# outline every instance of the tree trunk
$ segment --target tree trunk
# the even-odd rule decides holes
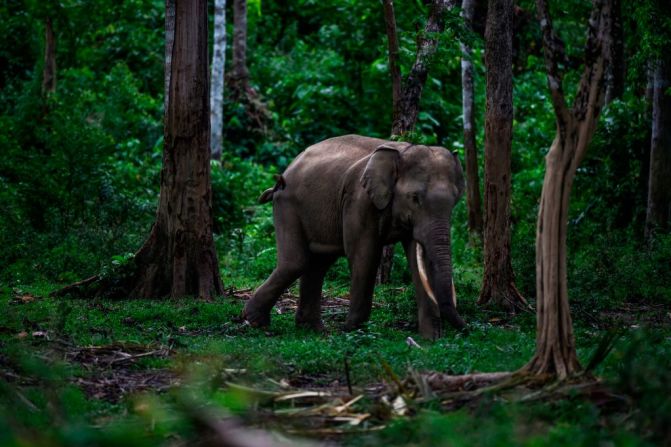
[[[392,138],[401,137],[413,130],[417,120],[422,90],[428,76],[428,69],[430,61],[437,48],[438,40],[429,35],[442,32],[445,26],[443,16],[453,2],[446,0],[434,0],[430,12],[423,35],[419,38],[415,61],[405,81],[401,85],[398,63],[398,42],[396,32],[396,27],[392,0],[383,0],[385,20],[388,39],[390,71],[392,78]],[[377,278],[378,283],[388,283],[390,279],[393,260],[394,245],[384,246]]]
[[[546,0],[537,0],[538,18],[541,26],[548,81],[557,123],[556,135],[546,159],[546,170],[538,216],[536,253],[537,322],[536,353],[522,371],[565,378],[581,370],[577,357],[568,298],[566,244],[570,193],[577,168],[582,160],[595,132],[598,119],[604,100],[604,78],[611,47],[611,23],[612,0],[594,0],[585,52],[586,56],[585,67],[573,107],[569,109],[565,101],[559,67],[561,43],[553,30]]]
[[[156,220],[149,237],[135,256],[135,262],[138,270],[134,285],[129,289],[132,297],[181,297],[191,295],[206,299],[223,292],[212,232],[209,137],[209,126],[207,0],[176,0],[175,4],[174,41],[172,51],[165,131],[161,188]]]
[[[392,85],[392,135],[394,135],[393,123],[398,122],[400,111],[400,101],[402,92],[401,85],[401,77],[399,61],[400,50],[399,46],[393,0],[383,0],[385,26],[388,43],[388,56],[389,68]],[[394,245],[388,245],[383,248],[381,260],[376,279],[377,283],[382,284],[386,284],[390,282],[393,262]]]
[[[608,56],[611,62],[606,68],[606,84],[605,103],[608,104],[614,100],[622,97],[624,92],[626,71],[625,67],[624,50],[624,35],[622,23],[622,9],[620,0],[613,0],[613,7],[612,28],[611,33],[612,37],[611,54]]]
[[[417,120],[421,96],[428,74],[429,63],[437,48],[438,40],[430,34],[443,32],[445,24],[443,17],[450,5],[449,0],[433,0],[424,33],[419,37],[415,61],[407,77],[403,83],[399,103],[399,113],[392,125],[392,136],[401,136],[413,130]]]
[[[210,104],[211,140],[210,142],[212,159],[220,160],[223,148],[223,102],[225,61],[226,45],[226,18],[225,14],[226,0],[215,0],[214,15],[214,32],[213,53],[211,71],[211,91]]]
[[[172,55],[174,40],[175,16],[175,0],[165,0],[166,9],[165,14],[165,54],[164,77],[164,117],[167,117],[169,99],[171,68]],[[168,122],[165,120],[164,125]]]
[[[165,80],[167,87],[165,105],[164,145],[159,204],[154,225],[147,240],[130,261],[109,273],[101,273],[52,293],[57,296],[72,295],[87,297],[101,296],[109,298],[148,298],[196,296],[208,300],[214,295],[223,293],[212,229],[211,189],[210,176],[208,59],[207,0],[166,0],[166,51]]]
[[[648,194],[645,233],[646,239],[650,240],[657,231],[668,231],[671,223],[671,96],[667,91],[671,86],[671,57],[657,61],[654,68],[652,111],[652,128],[648,185]]]
[[[233,8],[234,10],[234,30],[233,43],[232,66],[232,86],[238,93],[243,94],[247,91],[249,74],[246,62],[247,42],[247,0],[234,0]]]
[[[47,17],[45,21],[45,42],[44,63],[43,72],[42,91],[44,95],[54,92],[56,87],[56,42],[51,17]]]
[[[515,286],[510,253],[510,209],[511,187],[511,154],[513,107],[512,98],[512,60],[513,0],[489,0],[485,37],[486,45],[485,52],[486,82],[485,162],[484,269],[483,286],[478,302],[482,305],[490,302],[509,311],[514,311],[526,303]]]
[[[401,77],[399,61],[399,56],[400,52],[397,31],[394,9],[393,0],[383,0],[384,14],[388,44],[388,49],[389,53],[388,57],[390,74],[392,83],[392,123],[398,121],[400,99],[401,95]]]
[[[461,62],[462,96],[464,146],[465,152],[466,176],[466,199],[468,211],[468,227],[472,245],[481,243],[483,227],[483,221],[479,182],[477,149],[475,135],[474,90],[472,55],[471,48],[462,41],[461,46],[462,57]],[[472,27],[475,4],[475,0],[462,0],[462,14],[467,27]]]

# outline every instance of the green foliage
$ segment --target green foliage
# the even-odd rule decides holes
[[[295,328],[292,313],[275,314],[270,331],[254,330],[234,321],[243,303],[229,296],[207,304],[190,299],[170,300],[66,300],[42,298],[20,301],[16,297],[48,294],[52,287],[9,291],[6,287],[0,295],[0,366],[13,377],[30,378],[29,382],[3,381],[0,385],[0,441],[5,445],[164,445],[176,436],[189,441],[199,435],[192,427],[185,397],[226,413],[230,411],[244,418],[253,404],[245,394],[226,388],[225,380],[264,389],[281,380],[318,387],[344,383],[344,361],[348,359],[354,389],[362,388],[388,377],[384,364],[402,378],[409,368],[416,371],[434,370],[455,373],[516,369],[524,364],[534,350],[535,328],[532,316],[501,326],[472,304],[475,298],[464,293],[462,311],[471,323],[472,331],[467,337],[453,333],[436,343],[416,338],[422,349],[409,347],[404,339],[416,336],[413,328],[400,326],[406,312],[414,312],[410,294],[389,288],[379,288],[369,329],[344,334],[340,329],[343,320],[337,312],[325,316],[328,333],[319,335]],[[659,326],[646,331],[628,332],[597,372],[635,402],[638,410],[612,413],[575,397],[556,402],[512,403],[484,398],[476,407],[443,414],[411,402],[416,417],[389,420],[383,432],[343,438],[343,445],[510,445],[592,445],[602,443],[645,445],[647,441],[665,442],[668,424],[669,327]],[[155,376],[163,373],[179,374],[182,385],[164,394],[141,393],[97,399],[88,384],[129,374]],[[173,351],[168,359],[140,359],[131,365],[111,367],[87,363],[72,353],[81,347],[113,345],[143,347],[148,350],[169,345]],[[580,359],[585,363],[602,337],[578,321],[576,332]],[[230,379],[226,369],[247,371]]]
[[[634,416],[641,429],[651,434],[654,440],[662,444],[666,444],[671,441],[671,402],[668,398],[671,393],[671,383],[669,379],[669,373],[671,366],[671,356],[663,335],[655,331],[648,330],[635,333],[614,355],[618,362],[616,383],[620,390],[633,398],[634,404],[639,410]]]

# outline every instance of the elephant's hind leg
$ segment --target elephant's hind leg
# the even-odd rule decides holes
[[[300,280],[300,297],[296,317],[296,325],[321,332],[324,328],[321,319],[321,306],[322,288],[325,275],[328,270],[337,258],[336,256],[311,254],[309,258],[307,268]]]
[[[254,327],[264,327],[270,325],[270,316],[272,308],[278,300],[283,292],[302,275],[304,267],[302,264],[280,264],[274,270],[270,276],[256,291],[252,297],[246,304],[243,313],[244,318]]]
[[[261,327],[270,325],[270,316],[272,308],[285,290],[300,277],[304,274],[307,268],[308,252],[308,246],[304,238],[300,225],[296,216],[282,209],[275,204],[274,214],[275,214],[277,250],[277,266],[269,277],[256,291],[250,300],[246,303],[243,313],[244,318],[254,327]]]

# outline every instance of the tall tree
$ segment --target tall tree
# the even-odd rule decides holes
[[[489,0],[485,34],[486,102],[485,136],[484,257],[484,273],[482,290],[478,301],[479,305],[491,302],[512,312],[526,303],[515,286],[511,261],[510,244],[511,155],[513,108],[512,60],[513,28],[513,0]]]
[[[171,53],[168,105],[166,112],[163,160],[160,195],[157,216],[149,237],[135,256],[137,274],[128,294],[140,297],[177,297],[192,295],[207,299],[223,291],[212,232],[211,188],[210,179],[208,63],[207,0],[175,0],[174,38]],[[173,0],[167,0],[166,6],[170,6]]]
[[[418,39],[415,61],[406,78],[401,82],[400,68],[398,66],[398,42],[394,12],[392,0],[383,0],[384,12],[389,49],[390,72],[392,77],[392,138],[402,138],[414,129],[419,113],[419,108],[422,91],[427,79],[430,62],[437,49],[438,41],[435,35],[444,31],[445,24],[444,17],[445,12],[452,6],[454,0],[432,0],[426,25],[424,31]],[[378,283],[389,283],[393,258],[393,245],[384,246],[378,276]]]
[[[671,225],[671,95],[668,91],[671,87],[671,57],[665,55],[655,62],[653,70],[652,101],[652,128],[648,182],[648,194],[645,233],[646,237],[649,241],[657,231],[668,231]]]
[[[606,68],[606,82],[605,103],[608,104],[614,100],[622,97],[624,91],[626,70],[625,66],[624,43],[624,33],[622,19],[622,11],[621,0],[613,0],[613,9],[611,39],[612,40],[611,47],[610,62]]]
[[[175,0],[165,0],[165,48],[164,83],[164,125],[167,121],[166,119],[168,111],[170,85],[172,58],[172,54],[174,41],[175,21]]]
[[[430,62],[437,49],[438,41],[435,35],[444,31],[445,24],[444,15],[451,5],[451,0],[433,0],[430,5],[430,11],[424,31],[418,39],[415,62],[402,84],[398,105],[398,113],[392,124],[392,136],[402,136],[411,131],[415,126],[419,112],[419,108],[422,91],[427,79]]]
[[[223,146],[223,103],[224,81],[226,42],[226,17],[225,12],[226,4],[226,0],[215,0],[214,15],[214,32],[213,53],[211,71],[210,113],[211,135],[210,145],[212,158],[217,160],[221,158]]]
[[[45,20],[45,36],[44,61],[42,87],[42,91],[44,94],[48,94],[56,90],[56,41],[51,17],[47,16]]]
[[[393,0],[383,0],[384,15],[385,21],[388,44],[388,54],[389,68],[392,84],[392,124],[398,120],[401,93],[401,76],[399,58],[400,50],[394,9]]]
[[[234,20],[232,63],[232,75],[231,73],[232,86],[238,93],[245,93],[248,88],[248,82],[249,74],[246,61],[247,45],[247,0],[234,0],[233,6]]]
[[[155,220],[148,238],[118,277],[98,275],[59,290],[58,295],[77,293],[92,296],[151,298],[194,296],[206,299],[223,292],[212,231],[211,187],[210,178],[207,0],[166,0],[166,49],[165,82],[168,87],[165,100],[164,144],[159,203]]]
[[[585,47],[585,65],[572,108],[567,105],[562,85],[563,74],[558,63],[564,59],[563,44],[554,31],[546,0],[536,0],[538,19],[541,27],[548,82],[556,120],[556,134],[546,158],[546,168],[538,216],[536,251],[537,320],[536,354],[522,370],[537,374],[547,374],[564,378],[580,370],[576,352],[567,292],[566,241],[570,193],[577,168],[582,160],[595,132],[598,120],[604,101],[604,83],[605,71],[611,52],[611,32],[613,0],[593,0],[593,6],[589,21],[588,35]]]
[[[463,127],[466,173],[466,200],[468,211],[468,228],[472,241],[480,240],[483,230],[483,221],[479,182],[477,149],[475,136],[474,89],[472,51],[467,41],[462,41],[460,45],[462,54],[461,63],[462,95]],[[472,30],[476,0],[463,0],[461,14],[467,27]]]

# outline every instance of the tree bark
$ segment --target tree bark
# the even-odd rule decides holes
[[[400,50],[399,46],[393,0],[383,0],[385,26],[388,43],[388,58],[389,68],[392,86],[392,135],[394,134],[393,123],[398,122],[400,111],[400,101],[402,92],[401,77],[399,61]],[[386,245],[383,250],[376,280],[378,284],[386,284],[390,282],[391,278],[391,272],[393,261],[394,245]]]
[[[218,160],[221,158],[223,147],[223,104],[225,60],[226,46],[226,18],[225,14],[226,0],[215,0],[214,15],[214,32],[213,53],[211,71],[211,87],[210,108],[211,136],[210,147],[211,145],[211,158]]]
[[[175,0],[165,0],[166,9],[165,12],[165,54],[164,77],[164,116],[167,116],[169,100],[172,55],[174,40],[175,16]],[[165,120],[164,125],[168,121]]]
[[[466,199],[468,211],[468,227],[472,245],[481,240],[483,229],[483,221],[479,182],[476,140],[475,136],[474,89],[472,55],[472,51],[468,44],[462,41],[460,45],[462,54],[461,63],[462,94],[463,126],[466,172]],[[475,0],[463,0],[461,14],[468,28],[472,28],[475,5]]]
[[[392,78],[392,138],[402,137],[413,130],[417,120],[422,91],[427,78],[430,61],[437,48],[438,40],[430,35],[444,31],[444,24],[443,16],[448,8],[452,6],[453,0],[433,0],[424,33],[419,37],[415,61],[406,79],[401,83],[400,68],[398,68],[398,41],[396,35],[396,27],[392,0],[384,0],[383,2],[389,49],[390,70]],[[393,245],[384,246],[377,278],[378,283],[386,283],[390,281],[394,249]],[[394,61],[397,68],[392,68],[392,58]]]
[[[606,84],[605,103],[608,104],[614,100],[622,97],[624,92],[626,71],[625,65],[624,46],[624,35],[622,23],[622,9],[620,0],[613,0],[612,11],[613,9],[611,37],[611,53],[609,56],[610,62],[606,68]]]
[[[137,274],[134,283],[129,289],[131,297],[172,297],[195,296],[206,299],[223,292],[212,232],[211,189],[210,180],[208,62],[207,0],[175,0],[174,42],[172,46],[165,131],[161,188],[156,220],[149,237],[135,256]]]
[[[397,121],[399,113],[399,108],[401,93],[401,77],[399,61],[400,50],[399,46],[393,0],[383,0],[384,14],[386,28],[386,32],[388,40],[388,56],[389,68],[392,84],[392,123]]]
[[[663,232],[668,231],[671,223],[671,96],[667,91],[671,86],[671,58],[659,59],[654,66],[653,90],[652,99],[652,128],[648,182],[648,194],[645,233],[646,239],[651,240],[656,232]]]
[[[392,136],[401,136],[413,130],[417,120],[421,96],[428,74],[429,65],[432,57],[436,50],[438,41],[432,34],[443,32],[445,25],[443,16],[451,4],[449,0],[433,0],[424,33],[419,37],[415,61],[407,77],[403,83],[399,103],[399,113],[392,125]]]
[[[43,72],[42,91],[44,95],[54,92],[56,88],[56,42],[51,17],[47,17],[45,21],[45,39],[44,62]]]
[[[247,0],[234,0],[233,8],[234,10],[234,28],[232,60],[232,87],[240,93],[245,93],[248,88],[248,82],[249,74],[246,62],[247,44]]]
[[[558,69],[561,56],[559,49],[563,46],[554,32],[546,0],[537,0],[538,18],[541,26],[548,81],[557,124],[557,132],[546,158],[546,169],[538,217],[536,252],[537,320],[536,354],[521,371],[553,376],[563,379],[580,371],[581,367],[577,358],[568,298],[566,243],[570,192],[577,169],[585,154],[595,132],[598,118],[604,102],[604,88],[605,68],[611,55],[612,5],[613,0],[594,0],[585,50],[585,66],[572,109],[567,106],[562,87],[562,75]]]
[[[485,34],[486,96],[485,145],[485,163],[484,270],[483,285],[478,304],[485,304],[490,302],[509,311],[514,311],[527,303],[515,287],[510,250],[511,153],[513,108],[512,97],[512,62],[513,0],[490,0]]]

